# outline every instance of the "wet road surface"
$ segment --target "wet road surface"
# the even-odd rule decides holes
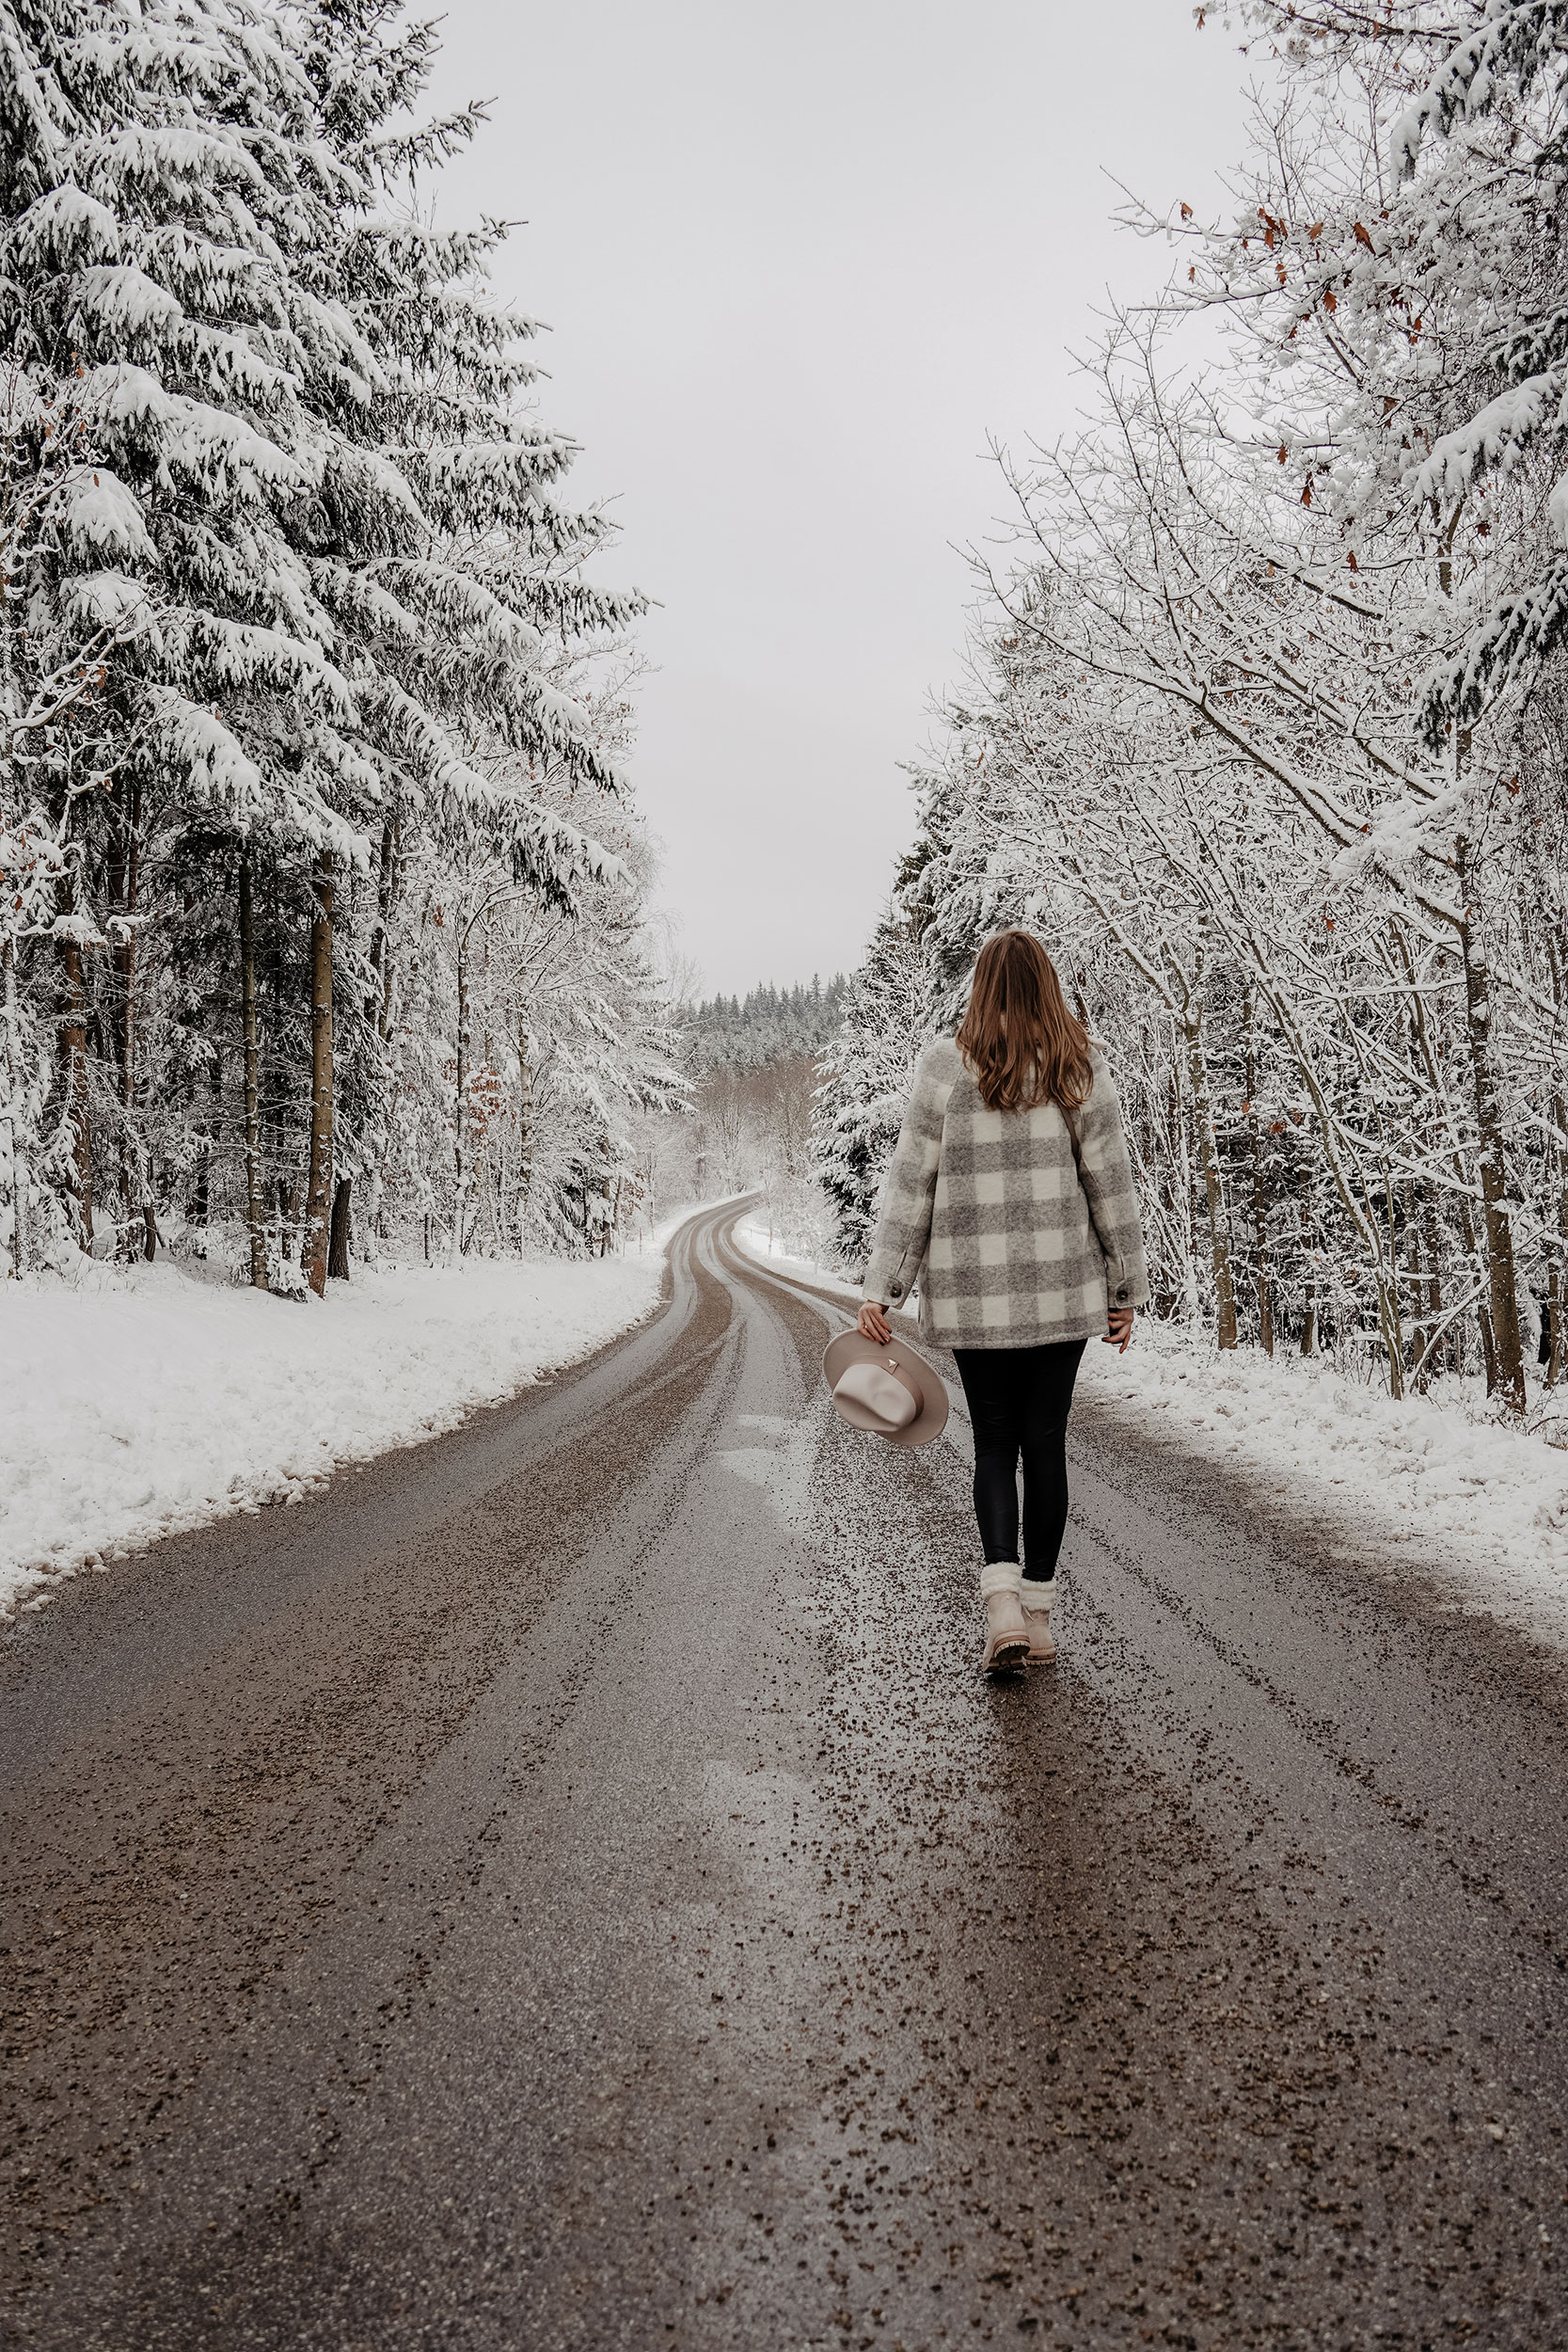
[[[818,1357],[844,1309],[741,1256],[724,1210],[678,1235],[664,1313],[578,1371],[442,1439],[345,1474],[319,1501],[223,1523],[68,1586],[9,1636],[0,1664],[5,2005],[0,2344],[61,2352],[378,2352],[945,2346],[1565,2346],[1560,2247],[1568,2226],[1568,1744],[1559,1671],[1484,1618],[1270,1520],[1285,1504],[1142,1438],[1120,1408],[1079,1407],[1059,1666],[982,1686],[964,1430],[911,1459],[840,1426],[825,1402]]]

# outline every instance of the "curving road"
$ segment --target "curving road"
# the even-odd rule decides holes
[[[0,1659],[5,2017],[1,2344],[61,2352],[369,2352],[928,2347],[1026,2340],[1053,2345],[1551,2347],[1568,2344],[1559,2247],[1568,2230],[1568,1743],[1559,1671],[1487,1622],[1267,1520],[1274,1506],[1086,1406],[1077,1417],[1062,1661],[1053,1674],[981,1686],[963,1431],[911,1461],[839,1426],[816,1374],[842,1306],[742,1257],[729,1209],[695,1218],[674,1241],[664,1311],[582,1368],[442,1439],[345,1475],[320,1500],[168,1542],[24,1620]]]

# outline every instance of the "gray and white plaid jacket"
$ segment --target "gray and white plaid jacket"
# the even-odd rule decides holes
[[[1116,1089],[1102,1054],[1092,1050],[1093,1087],[1087,1102],[1072,1115],[1077,1145],[1062,1109],[1053,1103],[1011,1113],[988,1110],[955,1041],[942,1039],[927,1048],[915,1069],[911,1100],[881,1190],[878,1222],[863,1286],[866,1299],[897,1309],[920,1280],[919,1328],[927,1340],[948,1346],[1022,1347],[1103,1334],[1109,1306],[1145,1306],[1149,1295],[1140,1218]]]

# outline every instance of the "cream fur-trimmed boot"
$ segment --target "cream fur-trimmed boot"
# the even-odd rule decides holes
[[[981,1667],[982,1673],[990,1675],[1021,1669],[1028,1661],[1031,1638],[1019,1601],[1021,1572],[1017,1563],[989,1563],[981,1572],[980,1590],[987,1614],[987,1641]]]
[[[1018,1590],[1030,1644],[1026,1662],[1033,1666],[1055,1661],[1056,1645],[1051,1627],[1051,1613],[1057,1588],[1054,1580],[1047,1582],[1034,1582],[1021,1579]]]

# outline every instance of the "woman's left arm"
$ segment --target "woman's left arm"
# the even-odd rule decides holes
[[[1105,1261],[1108,1308],[1114,1338],[1130,1334],[1132,1310],[1148,1305],[1149,1291],[1140,1214],[1117,1095],[1107,1065],[1096,1055],[1094,1085],[1087,1103],[1073,1115],[1079,1137],[1079,1175]]]

